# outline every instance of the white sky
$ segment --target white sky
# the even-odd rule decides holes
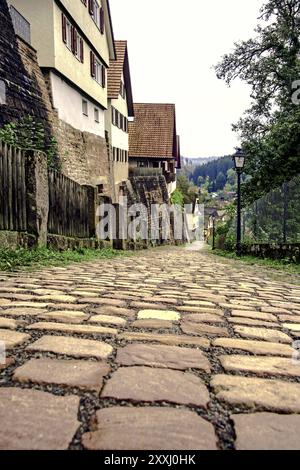
[[[222,55],[232,50],[234,41],[251,38],[256,25],[260,7],[265,1],[261,0],[119,0],[110,0],[115,39],[128,39],[129,54],[134,102],[152,102],[175,103],[177,112],[177,131],[181,137],[181,152],[184,157],[200,157],[215,156],[233,153],[239,137],[231,131],[231,124],[236,122],[250,103],[248,86],[238,82],[229,89],[223,81],[218,80],[212,67],[219,61]]]

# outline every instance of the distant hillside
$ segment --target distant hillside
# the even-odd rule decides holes
[[[195,185],[210,192],[222,191],[225,189],[228,191],[234,190],[236,183],[236,172],[233,170],[234,164],[231,156],[225,156],[216,158],[212,157],[207,162],[203,164],[201,158],[200,160],[201,164],[189,165],[185,165],[183,168],[183,174]]]

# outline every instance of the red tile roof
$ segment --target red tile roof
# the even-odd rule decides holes
[[[156,158],[160,157],[169,158],[177,158],[176,114],[174,104],[134,104],[134,113],[135,117],[134,122],[129,122],[129,156],[133,158],[137,157]]]
[[[123,72],[124,66],[125,55],[127,47],[127,41],[115,41],[116,55],[117,56],[116,60],[110,61],[110,66],[108,72],[108,97],[112,99],[118,99],[120,88],[121,80]]]
[[[128,108],[129,112],[129,116],[133,116],[133,107],[132,94],[130,73],[128,56],[127,41],[115,41],[116,56],[116,60],[110,61],[110,66],[108,70],[108,99],[118,99],[119,96],[122,77],[122,74],[124,74],[124,81],[126,92]]]

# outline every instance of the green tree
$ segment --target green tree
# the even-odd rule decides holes
[[[217,76],[229,85],[238,78],[250,85],[251,89],[252,104],[237,124],[232,127],[240,134],[243,146],[248,156],[246,172],[253,177],[244,186],[244,201],[248,202],[268,192],[286,179],[300,172],[300,107],[295,100],[295,87],[300,76],[300,0],[268,0],[263,6],[260,13],[259,24],[255,30],[256,36],[248,40],[236,43],[234,51],[224,56],[222,60],[216,67]]]
[[[226,183],[226,178],[223,172],[219,172],[217,176],[215,186],[217,191],[223,190]]]

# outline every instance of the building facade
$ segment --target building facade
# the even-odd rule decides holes
[[[10,5],[20,13],[30,24],[31,46],[37,50],[38,61],[48,86],[53,108],[56,113],[57,121],[53,120],[54,134],[58,142],[58,150],[60,154],[63,172],[80,183],[96,185],[107,190],[111,186],[109,154],[105,137],[105,115],[108,105],[107,78],[110,61],[116,59],[113,33],[108,0],[38,0],[9,0]]]
[[[108,71],[108,108],[106,114],[106,130],[109,138],[115,194],[116,203],[128,178],[129,172],[129,120],[134,116],[131,81],[128,54],[127,41],[115,41],[116,59],[110,62],[110,67]]]
[[[179,137],[176,132],[176,112],[174,104],[142,104],[134,104],[134,112],[135,118],[133,122],[129,122],[129,171],[132,176],[141,176],[164,175],[166,179],[169,195],[176,189],[176,171],[180,166],[180,142]]]

